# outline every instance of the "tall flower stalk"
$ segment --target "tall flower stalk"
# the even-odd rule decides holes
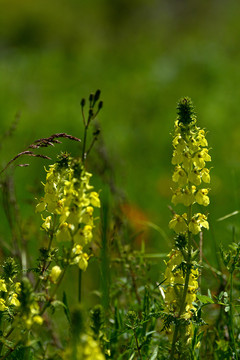
[[[206,185],[210,183],[210,178],[209,169],[205,166],[207,162],[212,161],[208,151],[208,145],[205,135],[205,131],[196,125],[196,118],[191,100],[188,98],[182,98],[179,102],[177,107],[178,115],[175,125],[173,140],[173,152],[172,163],[175,167],[172,179],[176,186],[173,190],[172,201],[174,205],[182,204],[186,209],[182,214],[175,213],[168,226],[174,230],[177,235],[174,248],[170,253],[165,274],[166,280],[165,304],[167,312],[173,317],[174,329],[169,328],[168,332],[172,340],[170,359],[173,359],[176,351],[176,345],[179,339],[180,330],[184,329],[184,336],[189,345],[192,339],[192,330],[191,319],[195,311],[193,303],[196,299],[196,293],[198,288],[198,284],[197,280],[199,275],[198,264],[196,261],[197,253],[193,248],[193,237],[201,232],[203,228],[209,228],[206,214],[193,211],[196,204],[206,207],[209,203],[209,199],[208,195],[209,189]]]

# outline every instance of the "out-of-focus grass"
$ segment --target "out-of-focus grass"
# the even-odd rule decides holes
[[[1,1],[0,28],[0,46],[1,50],[0,67],[0,103],[1,133],[6,129],[17,111],[22,111],[21,120],[13,139],[2,151],[2,158],[8,159],[37,138],[57,132],[66,132],[81,137],[82,133],[79,100],[90,92],[100,87],[105,106],[99,117],[105,142],[115,168],[118,185],[124,188],[131,203],[136,205],[154,222],[171,235],[167,225],[171,215],[166,205],[170,204],[171,150],[171,132],[176,115],[175,108],[178,98],[187,95],[191,97],[196,107],[200,126],[207,127],[212,160],[211,204],[209,210],[216,243],[230,241],[229,229],[233,226],[239,227],[239,215],[217,224],[217,218],[240,208],[240,183],[239,179],[240,165],[240,126],[238,120],[240,113],[238,102],[240,95],[240,51],[238,45],[240,26],[238,17],[240,6],[235,1],[201,2],[183,1],[180,6],[178,2],[153,1],[95,0],[82,3],[73,0],[66,3],[62,1],[42,2],[16,1],[10,6],[8,2]],[[18,169],[16,174],[18,195],[22,201],[27,198],[28,187],[44,178],[44,173],[40,166],[44,162],[35,160],[29,169]],[[211,261],[216,257],[213,242],[213,232],[205,233],[206,244],[204,251]],[[148,246],[166,250],[167,245],[153,232],[153,240]],[[77,153],[76,145],[65,144],[63,148]],[[23,212],[31,212],[31,206],[23,206]]]

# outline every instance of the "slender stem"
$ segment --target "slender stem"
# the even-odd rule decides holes
[[[236,347],[235,341],[234,328],[233,311],[233,304],[232,306],[233,300],[233,271],[231,271],[230,274],[230,332],[232,340],[233,347],[236,358],[237,359],[238,359]]]
[[[188,290],[189,281],[190,277],[192,260],[191,257],[192,251],[191,253],[192,245],[192,234],[188,229],[188,245],[187,264],[187,268],[183,292],[181,300],[181,303],[178,315],[178,319],[181,319],[180,318],[183,313],[185,309],[187,292]],[[177,341],[180,324],[178,321],[175,326],[172,343],[171,351],[170,356],[170,360],[175,358],[174,357],[176,344]],[[187,221],[189,225],[190,222],[192,217],[192,205],[190,205],[188,209],[188,217]]]
[[[139,344],[138,341],[137,335],[135,330],[136,329],[132,328],[134,335],[135,340],[138,354],[139,358],[142,360],[142,357]]]
[[[88,123],[87,123],[84,129],[84,137],[83,141],[82,156],[82,162],[84,165],[84,163],[86,159],[86,147],[87,135],[88,127]]]
[[[20,344],[21,340],[19,340],[14,346],[14,347],[9,349],[5,355],[0,358],[0,360],[4,360],[5,359],[16,349],[19,344]]]
[[[52,300],[53,300],[53,298],[57,291],[62,281],[67,269],[68,265],[67,264],[63,271],[61,275],[60,276],[59,280],[56,285],[55,288],[52,293],[49,300],[46,302],[41,311],[39,314],[41,316],[49,306],[50,305]]]
[[[79,269],[78,276],[78,302],[81,303],[82,299],[82,271],[83,270]]]
[[[53,225],[53,229],[52,227],[49,237],[49,241],[47,251],[48,256],[50,251],[54,236],[55,232],[56,220],[56,215],[54,215]],[[34,288],[34,291],[36,291],[42,280],[41,277],[44,273],[46,269],[47,260],[44,260],[44,261],[41,272],[40,276],[39,276]],[[49,267],[49,266],[51,262],[50,261],[47,267]]]

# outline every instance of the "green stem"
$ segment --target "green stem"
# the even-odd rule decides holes
[[[79,269],[78,276],[78,302],[81,303],[82,297],[82,290],[81,292],[82,288],[82,271],[83,270]]]
[[[178,319],[180,319],[185,309],[186,302],[186,298],[188,289],[189,282],[191,270],[192,261],[191,257],[192,251],[191,253],[192,247],[192,234],[188,229],[188,244],[187,265],[187,271],[186,273],[184,287],[182,297],[181,299],[181,303],[178,315]],[[170,356],[170,360],[174,359],[175,349],[178,336],[178,334],[180,327],[180,322],[178,321],[175,326],[172,343],[171,351]],[[190,222],[192,217],[192,205],[190,205],[188,209],[188,217],[187,221],[189,225]]]
[[[57,291],[62,281],[67,269],[68,265],[67,264],[63,271],[61,275],[60,276],[59,280],[55,287],[55,288],[52,293],[49,300],[46,302],[41,311],[39,314],[41,316],[50,305],[53,299],[53,298]]]
[[[138,355],[140,359],[141,360],[142,360],[142,357],[139,344],[138,341],[137,335],[135,330],[136,329],[132,328],[133,331],[136,344]]]
[[[19,344],[20,344],[21,340],[19,340],[14,346],[14,347],[9,349],[5,354],[5,355],[0,358],[0,360],[8,359],[6,358],[16,349]]]
[[[230,331],[231,337],[233,348],[236,358],[237,359],[238,359],[236,347],[235,341],[234,328],[233,311],[233,304],[232,306],[233,300],[233,271],[231,271],[230,274]]]
[[[86,124],[84,131],[83,147],[82,152],[82,162],[84,165],[84,163],[86,159],[86,142],[87,138],[88,124]]]
[[[50,251],[54,236],[56,229],[55,230],[56,225],[56,221],[57,217],[55,213],[53,220],[53,227],[49,235],[49,241],[47,251],[48,256]],[[42,280],[41,278],[44,273],[46,269],[47,260],[45,260],[43,264],[40,276],[39,276],[34,288],[34,292],[36,291]],[[48,268],[51,263],[49,261]]]

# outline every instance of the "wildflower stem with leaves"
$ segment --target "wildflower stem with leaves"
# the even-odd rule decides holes
[[[173,191],[172,201],[174,205],[182,204],[188,210],[182,214],[175,213],[168,226],[175,231],[177,235],[175,246],[169,255],[169,259],[165,273],[166,281],[165,305],[167,310],[174,318],[174,330],[170,329],[168,331],[172,341],[170,359],[174,359],[176,348],[176,344],[179,339],[179,332],[180,328],[185,328],[185,335],[187,343],[191,344],[192,332],[191,319],[195,310],[193,304],[196,299],[196,293],[198,288],[198,284],[197,280],[199,275],[198,266],[196,259],[198,252],[193,250],[193,236],[199,234],[203,228],[209,228],[206,214],[198,213],[193,214],[193,208],[194,204],[206,206],[210,203],[208,195],[209,189],[201,186],[204,183],[210,183],[209,169],[205,167],[206,163],[211,160],[207,147],[208,145],[205,135],[205,131],[196,126],[196,118],[191,100],[188,98],[184,98],[179,101],[177,109],[178,115],[175,125],[173,141],[173,152],[172,163],[175,167],[172,179],[176,185]]]

